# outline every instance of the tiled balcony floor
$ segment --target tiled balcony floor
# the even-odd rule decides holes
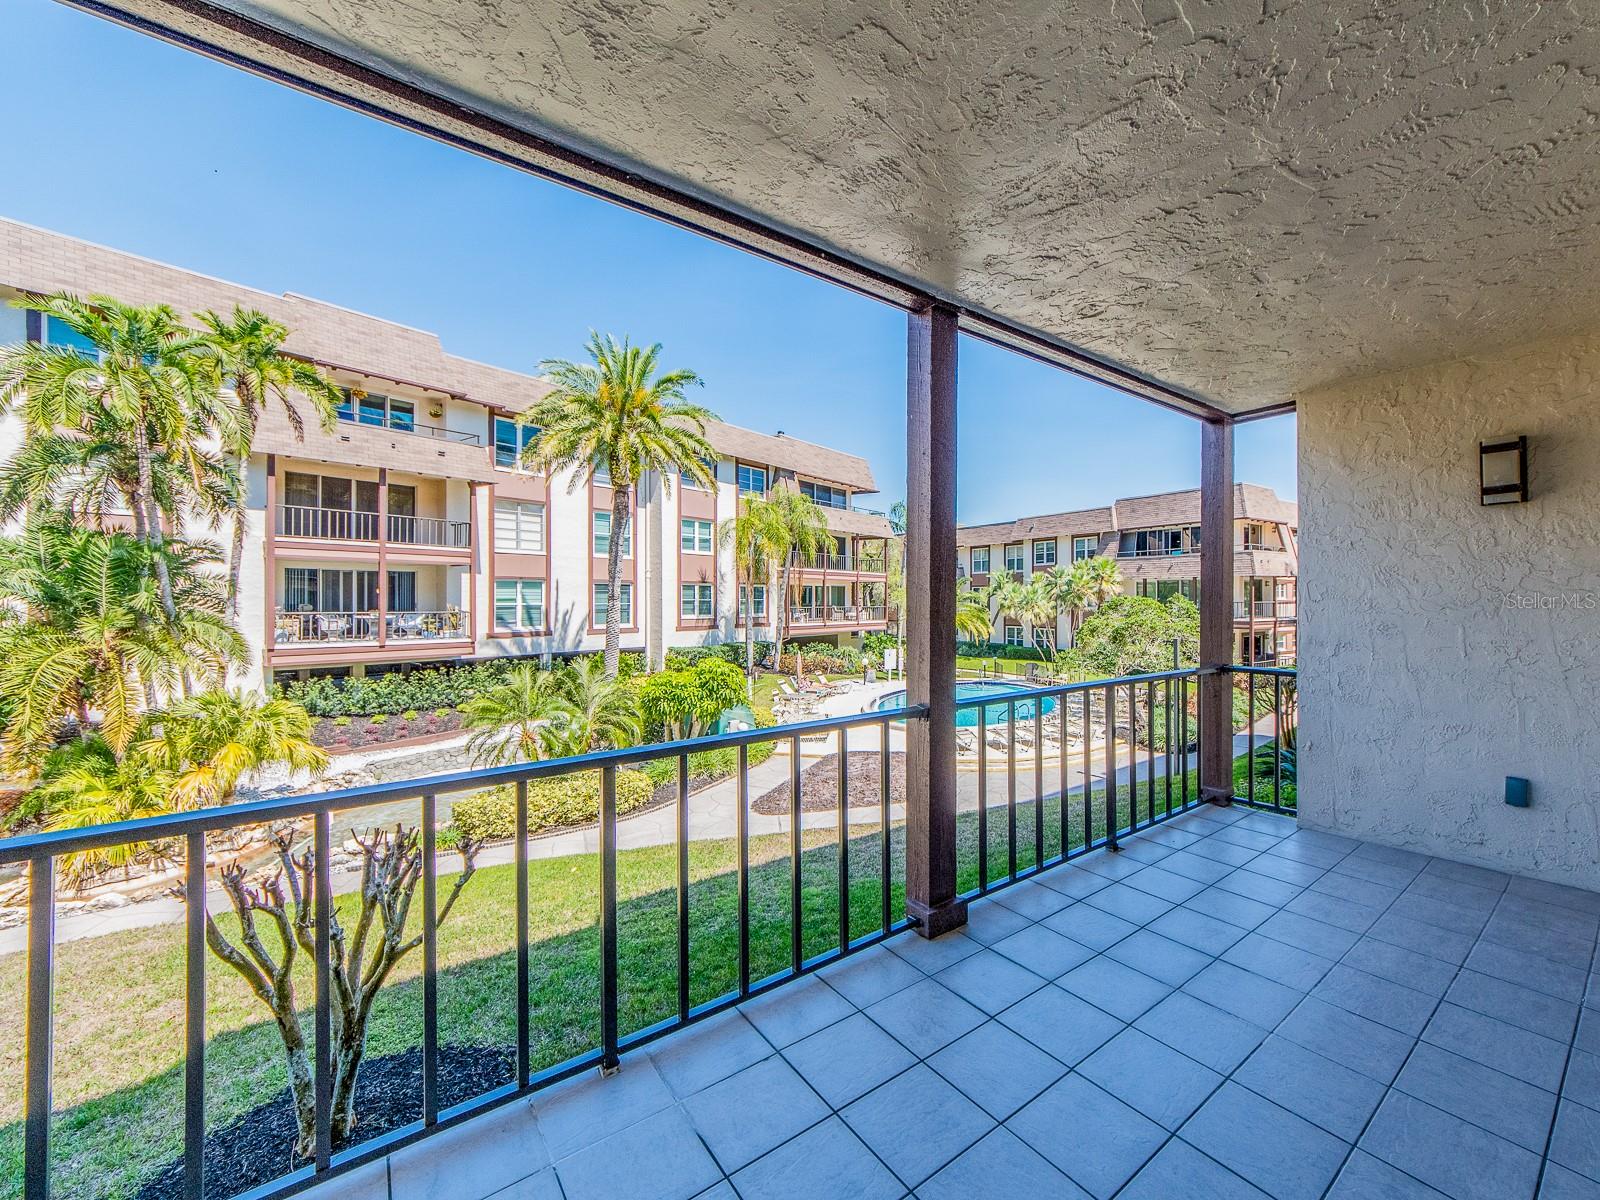
[[[1201,810],[974,905],[969,928],[930,943],[908,934],[629,1056],[613,1079],[586,1075],[329,1184],[327,1194],[405,1200],[684,1200],[698,1196],[755,1200],[1047,1198],[1454,1198],[1473,1200],[1600,1198],[1600,979],[1593,974],[1600,896],[1303,830],[1290,819],[1238,808]]]

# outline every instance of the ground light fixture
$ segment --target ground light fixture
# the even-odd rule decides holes
[[[1523,435],[1515,438],[1480,443],[1480,498],[1482,506],[1526,502],[1529,498],[1527,468],[1527,437]]]

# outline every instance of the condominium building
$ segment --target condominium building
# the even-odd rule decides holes
[[[959,528],[957,574],[978,587],[986,586],[995,572],[1007,571],[1024,580],[1055,566],[1105,556],[1117,562],[1125,593],[1164,599],[1178,593],[1197,600],[1201,546],[1199,489],[1120,499],[1103,507]],[[1235,504],[1233,600],[1236,662],[1261,663],[1295,659],[1297,644],[1298,515],[1296,505],[1277,496],[1271,489],[1253,484],[1235,484]],[[994,640],[1014,645],[1033,645],[1040,631],[1001,613],[996,618]],[[1062,613],[1053,632],[1057,645],[1067,646],[1075,632],[1073,616]]]
[[[265,410],[246,467],[247,536],[240,613],[255,679],[508,656],[561,656],[603,649],[609,539],[622,539],[622,643],[660,662],[668,648],[741,640],[752,607],[757,637],[771,638],[778,598],[736,579],[732,553],[718,535],[744,496],[791,487],[817,500],[825,515],[832,544],[794,572],[788,615],[791,636],[847,642],[886,626],[885,546],[892,533],[887,517],[858,504],[877,489],[868,463],[857,456],[790,437],[712,422],[706,434],[716,453],[714,490],[652,473],[638,483],[629,527],[611,530],[612,491],[604,469],[546,475],[523,467],[520,452],[536,431],[516,419],[549,390],[535,377],[448,354],[436,335],[299,295],[267,293],[16,223],[0,221],[0,300],[59,291],[107,295],[134,304],[168,303],[181,314],[241,307],[263,311],[290,329],[286,350],[319,366],[344,392],[332,429],[310,420],[297,432],[279,405]],[[0,346],[23,340],[72,344],[76,335],[37,313],[0,307]],[[0,423],[0,462],[10,457],[22,435],[15,417]],[[198,524],[195,532],[224,542],[223,531]]]

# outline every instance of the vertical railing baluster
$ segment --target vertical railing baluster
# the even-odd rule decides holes
[[[1145,724],[1147,743],[1147,784],[1146,788],[1147,810],[1147,820],[1150,825],[1154,825],[1156,819],[1155,750],[1154,740],[1155,698],[1155,683],[1152,679],[1146,685]]]
[[[1017,878],[1017,844],[1016,805],[1017,778],[1016,763],[1016,721],[1015,700],[1007,700],[1007,832],[1008,878],[1013,881]]]
[[[528,1085],[531,1072],[531,1003],[529,971],[530,917],[528,842],[528,786],[526,781],[520,781],[515,785],[516,891],[517,984],[516,988],[517,1086],[525,1089]]]
[[[978,886],[980,894],[987,892],[989,880],[989,849],[987,793],[988,789],[987,750],[987,704],[982,704],[977,708],[978,718],[979,769],[978,774]]]
[[[29,886],[26,1036],[25,1192],[27,1200],[48,1200],[51,1193],[50,1164],[50,1137],[52,1081],[54,878],[53,860],[47,856],[29,861]]]
[[[1256,759],[1254,742],[1256,717],[1256,672],[1251,670],[1247,672],[1247,704],[1248,720],[1246,732],[1247,756],[1247,767],[1246,798],[1249,805],[1254,807],[1256,802],[1255,793],[1255,769]]]
[[[331,925],[333,917],[331,846],[331,811],[323,808],[314,817],[313,851],[316,893],[314,919],[316,994],[314,1021],[315,1065],[314,1102],[315,1160],[318,1173],[327,1170],[331,1162],[332,1144],[332,970]]]
[[[689,777],[688,754],[679,755],[677,766],[677,803],[676,826],[677,848],[677,1001],[679,1020],[687,1020],[690,1004],[689,870]]]
[[[439,1105],[438,1067],[438,992],[436,796],[425,793],[421,799],[422,832],[423,908],[423,1029],[422,1089],[424,1125],[437,1124]]]
[[[742,743],[737,749],[736,824],[737,862],[738,977],[739,994],[744,997],[749,994],[751,972],[749,914],[749,840],[748,819],[749,807],[748,746]]]
[[[617,910],[617,833],[616,766],[601,767],[600,845],[601,889],[600,965],[601,1007],[601,1074],[610,1074],[619,1067],[619,968]]]
[[[1115,748],[1115,723],[1116,705],[1115,686],[1107,686],[1104,695],[1105,729],[1105,800],[1106,842],[1109,849],[1115,851],[1119,849],[1117,834],[1117,800],[1118,792],[1116,776],[1117,766]]]
[[[1094,844],[1092,812],[1092,753],[1091,742],[1092,692],[1086,688],[1082,693],[1082,763],[1081,804],[1083,820],[1083,838],[1082,849],[1086,851]]]
[[[1282,676],[1273,675],[1274,689],[1274,753],[1273,806],[1275,810],[1282,811],[1282,754],[1283,732],[1282,699]]]
[[[1178,719],[1180,727],[1181,810],[1187,810],[1190,806],[1189,753],[1189,738],[1190,726],[1188,708],[1188,676],[1184,675],[1179,681]]]
[[[886,935],[892,926],[891,835],[891,737],[890,721],[884,720],[881,725],[880,784],[880,867],[882,886],[882,930]]]
[[[1043,697],[1035,697],[1033,701],[1034,771],[1034,789],[1035,793],[1034,814],[1034,872],[1041,870],[1044,862],[1043,824],[1044,818],[1042,712]]]
[[[1173,691],[1176,681],[1168,677],[1164,682],[1163,690],[1164,708],[1163,765],[1165,800],[1165,812],[1170,817],[1172,810],[1174,759],[1173,748]]]
[[[848,742],[846,729],[842,728],[837,731],[837,759],[838,767],[836,775],[838,836],[837,867],[839,919],[839,948],[841,953],[847,952],[850,940],[850,889],[848,856],[849,848]]]
[[[797,975],[803,963],[803,946],[802,825],[800,740],[797,735],[790,738],[791,781],[790,819],[791,969]]]
[[[1069,697],[1067,693],[1061,693],[1056,700],[1058,717],[1059,739],[1059,790],[1058,821],[1060,828],[1060,861],[1065,862],[1069,853],[1069,804],[1068,787],[1069,765],[1069,742],[1067,734],[1067,704]]]
[[[184,1077],[185,1099],[184,1193],[187,1200],[202,1200],[204,1193],[206,1012],[205,985],[206,953],[205,936],[207,905],[206,889],[205,834],[197,831],[186,836],[185,885],[185,1052]]]

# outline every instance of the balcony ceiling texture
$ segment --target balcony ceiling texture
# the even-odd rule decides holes
[[[384,75],[733,213],[873,271],[1233,414],[1280,406],[1308,387],[1600,325],[1600,8],[1523,3],[1095,2],[818,3],[814,0],[541,0],[230,0],[225,8]],[[123,11],[325,86],[340,73],[255,42],[260,30],[226,27],[198,0],[117,0]],[[409,102],[343,81],[332,87],[408,117]]]

